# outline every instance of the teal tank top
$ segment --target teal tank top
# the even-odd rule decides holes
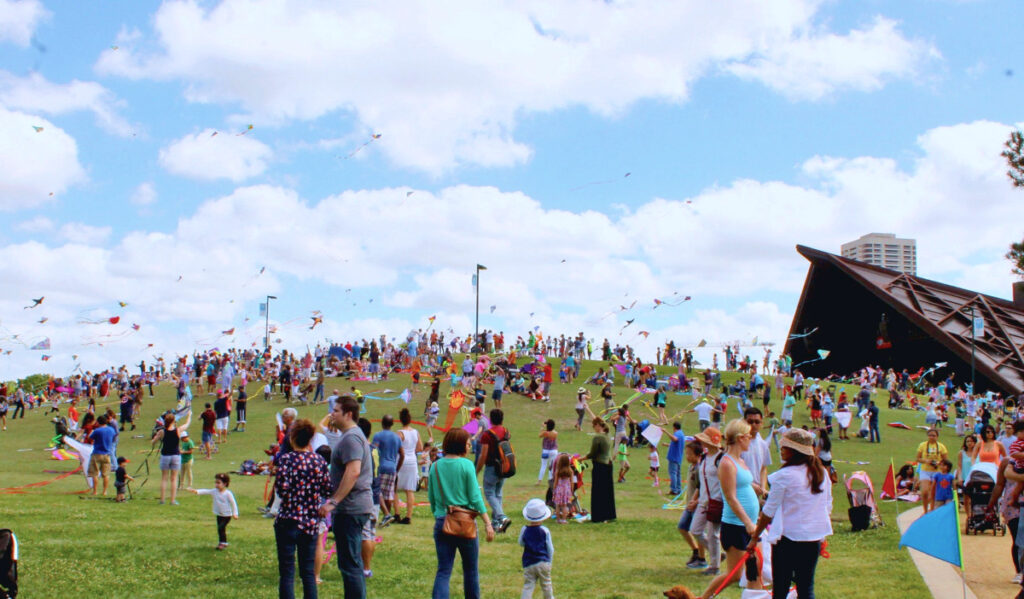
[[[753,475],[748,469],[733,461],[737,471],[736,478],[736,497],[749,519],[756,523],[759,513],[759,503],[757,495],[752,486],[753,480]],[[722,522],[739,526],[744,526],[743,522],[732,509],[730,505],[726,500],[723,510]],[[731,456],[724,456],[731,460]]]

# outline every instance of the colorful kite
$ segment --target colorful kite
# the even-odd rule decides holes
[[[26,306],[22,309],[32,309],[36,307],[41,304],[44,300],[45,296],[39,297],[41,298],[30,300],[33,302],[31,306]]]
[[[119,301],[118,304],[122,309],[128,305],[127,303],[123,301]]]
[[[94,320],[86,319],[80,319],[77,324],[110,324],[114,325],[118,324],[120,320],[120,316],[116,316],[107,318]]]
[[[51,349],[51,340],[47,337],[29,347],[30,350],[47,350]]]
[[[689,296],[685,296],[684,298],[676,302],[670,302],[662,300],[656,298],[653,300],[655,305],[652,309],[656,309],[658,307],[663,304],[670,307],[675,307],[680,305],[685,302],[690,300],[692,298]]]
[[[318,316],[314,316],[312,317],[311,317],[313,321],[311,327],[310,325],[309,330],[313,330],[317,325],[322,324],[322,317]]]
[[[824,360],[830,355],[830,350],[818,349],[817,352],[818,358],[801,362],[793,365],[793,368],[799,367],[805,364],[813,363]]]
[[[805,331],[804,333],[794,334],[788,337],[789,340],[793,340],[807,337],[811,335],[817,331],[819,327],[815,327],[815,328],[809,331]]]
[[[140,330],[140,325],[133,323],[131,326],[132,329],[136,331]]]
[[[49,355],[44,354],[41,356],[41,360],[45,362],[46,361],[47,361],[52,357]]]
[[[36,133],[38,133],[44,131],[44,128],[42,127],[36,126],[32,126]]]
[[[237,136],[241,136],[246,135],[249,131],[253,130],[254,126],[250,123],[245,130],[235,135]]]
[[[650,333],[647,331],[640,331],[639,330],[638,335],[642,335],[645,339],[647,339]]]
[[[48,317],[42,317],[38,322],[39,324],[43,324],[47,322],[48,321]]]
[[[350,159],[358,153],[367,146],[377,140],[381,138],[382,134],[376,133],[377,134],[372,134],[371,138],[344,157],[345,160]]]
[[[235,331],[235,327],[230,328],[230,329],[222,331],[221,334],[227,336],[233,335]]]
[[[620,329],[620,335],[621,335],[623,331],[635,321],[635,319],[629,319],[631,320],[627,320],[625,325]]]

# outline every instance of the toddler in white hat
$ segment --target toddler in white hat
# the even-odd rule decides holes
[[[524,574],[524,587],[521,597],[526,599],[533,597],[533,591],[539,582],[544,599],[553,599],[553,591],[551,579],[551,569],[554,550],[550,530],[542,523],[551,517],[552,512],[542,499],[535,498],[528,501],[523,510],[523,515],[527,522],[522,528],[518,542],[523,548],[522,562]]]

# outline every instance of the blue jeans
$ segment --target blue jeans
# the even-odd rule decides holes
[[[489,465],[485,467],[483,481],[483,490],[485,498],[492,510],[492,523],[496,529],[505,518],[502,505],[503,497],[503,487],[505,479],[499,476],[498,472],[495,466]]]
[[[869,426],[869,442],[873,442],[880,443],[880,437],[878,423],[871,423]]]
[[[464,594],[466,599],[480,599],[478,564],[478,539],[465,539],[448,535],[442,532],[444,518],[439,518],[435,520],[434,535],[435,547],[437,555],[438,565],[432,592],[431,599],[448,599],[450,582],[456,551],[461,555],[464,581]]]
[[[362,541],[362,530],[370,514],[340,514],[335,512],[333,516],[333,530],[335,538],[339,569],[343,578],[344,592],[345,599],[365,599],[366,595],[363,571],[364,566],[361,553]]]
[[[299,573],[303,587],[303,595],[305,599],[317,599],[317,587],[314,573],[316,537],[299,531],[297,521],[290,519],[277,519],[274,524],[279,570],[279,599],[291,599],[295,597],[294,591],[295,571],[295,554],[298,553]]]
[[[682,493],[681,480],[681,462],[669,461],[668,463],[668,467],[670,478],[670,493],[674,495],[678,495]]]

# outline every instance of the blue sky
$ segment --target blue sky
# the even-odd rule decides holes
[[[0,250],[11,264],[0,267],[0,351],[0,377],[43,369],[91,368],[208,345],[251,344],[259,298],[273,292],[285,345],[404,332],[438,313],[440,326],[466,332],[472,323],[471,271],[477,262],[489,265],[482,288],[483,325],[519,333],[536,326],[553,333],[581,330],[653,352],[654,343],[784,338],[807,264],[792,249],[799,242],[837,252],[840,243],[877,229],[919,239],[919,274],[1005,296],[1012,278],[1001,253],[1020,234],[1021,200],[1006,182],[998,150],[1010,128],[1019,122],[1024,66],[1010,44],[1022,11],[1017,3],[975,1],[706,3],[398,3],[386,6],[299,1],[111,2],[103,10],[75,1],[0,0],[0,158],[8,167],[0,177]],[[99,332],[78,323],[83,312],[118,314],[142,326],[137,334],[94,345]],[[52,337],[52,359],[45,364],[17,341]],[[679,308],[651,310],[652,300],[675,292],[695,298]],[[30,312],[21,309],[28,298],[46,294],[53,302]],[[325,312],[324,326],[313,331],[303,326],[313,309]],[[637,298],[636,310],[599,318]],[[532,23],[557,33],[557,40],[540,36]],[[345,159],[375,132],[382,137]],[[45,122],[44,132],[26,134],[27,125]],[[218,336],[233,326],[246,333]]]

